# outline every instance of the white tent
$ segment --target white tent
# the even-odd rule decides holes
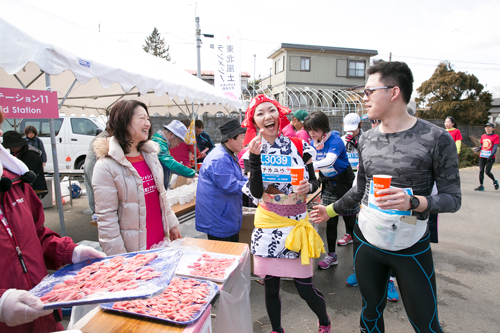
[[[129,94],[146,95],[152,99],[153,94],[160,99],[165,99],[166,93],[171,100],[175,97],[184,104],[220,104],[235,108],[240,107],[240,102],[226,98],[212,86],[164,60],[147,54],[139,49],[131,49],[130,46],[111,39],[19,0],[0,0],[0,87],[56,90],[60,101],[60,107],[68,99],[76,98],[80,105],[90,108],[97,103],[109,106],[121,98],[131,98]],[[56,196],[60,207],[62,207],[59,184],[57,156],[53,153],[54,163]],[[64,217],[60,208],[61,232],[64,236]],[[52,152],[56,151],[52,121]]]

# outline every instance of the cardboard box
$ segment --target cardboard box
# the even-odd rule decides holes
[[[251,247],[251,237],[254,227],[254,217],[256,209],[257,208],[253,208],[243,207],[243,217],[242,222],[241,229],[239,233],[239,242],[248,244],[249,247]],[[251,271],[253,274],[253,258],[251,261]]]

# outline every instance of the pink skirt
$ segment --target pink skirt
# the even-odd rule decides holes
[[[262,278],[263,278],[267,275],[278,277],[299,278],[307,278],[313,276],[313,271],[314,259],[310,258],[310,265],[302,265],[300,257],[296,259],[278,258],[266,258],[254,255],[253,257],[254,263],[254,274]]]

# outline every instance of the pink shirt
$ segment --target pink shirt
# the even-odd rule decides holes
[[[295,129],[291,123],[290,123],[282,129],[282,133],[284,136],[291,137],[297,137],[296,132],[295,134]]]
[[[164,239],[164,233],[159,195],[153,176],[142,154],[136,157],[126,157],[137,171],[142,179],[143,183],[143,188],[145,196],[146,208],[147,215],[146,216],[147,242],[147,249],[150,249],[151,246],[158,243]]]
[[[296,132],[296,136],[304,141],[307,141],[305,142],[310,143],[311,139],[308,133],[302,127],[302,129]]]

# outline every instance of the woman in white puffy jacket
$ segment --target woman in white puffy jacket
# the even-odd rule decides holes
[[[162,240],[166,236],[172,240],[182,237],[177,227],[179,223],[167,200],[166,193],[163,183],[163,170],[157,157],[158,145],[151,140],[152,130],[146,105],[139,101],[133,100],[117,102],[111,109],[107,129],[110,134],[109,138],[101,138],[94,141],[94,150],[98,159],[95,166],[92,181],[99,234],[99,241],[103,250],[107,255],[111,255],[148,249]]]

